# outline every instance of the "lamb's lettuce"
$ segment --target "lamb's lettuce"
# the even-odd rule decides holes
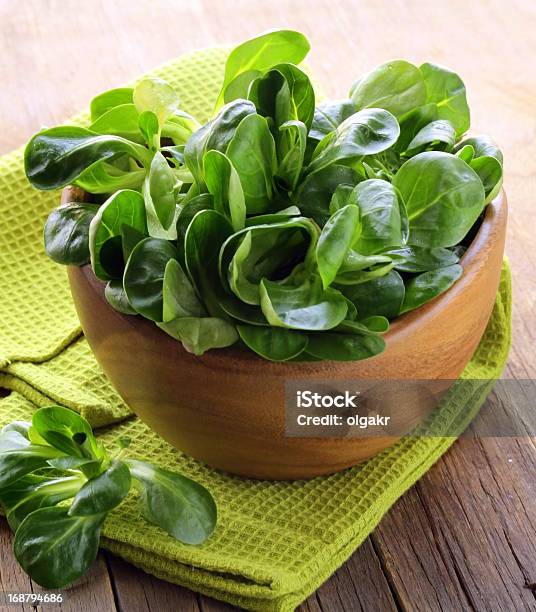
[[[102,526],[107,516],[128,496],[134,482],[141,490],[141,511],[145,519],[164,529],[173,537],[187,544],[200,544],[211,535],[215,528],[217,517],[216,505],[210,493],[202,486],[186,477],[127,456],[128,441],[119,440],[117,454],[111,455],[95,436],[89,423],[77,413],[60,406],[49,406],[36,411],[31,422],[15,422],[0,431],[0,503],[15,534],[13,549],[18,562],[33,580],[47,588],[63,588],[79,578],[92,566],[97,554]]]
[[[89,192],[88,201],[68,203],[51,212],[45,228],[46,251],[53,260],[69,265],[91,264],[95,275],[106,282],[105,297],[121,313],[147,317],[194,354],[237,344],[269,360],[364,359],[382,351],[389,320],[416,308],[450,288],[462,274],[461,260],[487,203],[496,196],[502,184],[503,160],[498,146],[486,136],[464,136],[471,124],[465,84],[455,72],[429,62],[418,66],[399,58],[385,63],[355,81],[347,98],[319,102],[306,69],[299,65],[310,49],[306,38],[298,32],[284,30],[265,33],[236,47],[228,56],[213,117],[202,126],[180,106],[180,96],[162,79],[144,78],[133,88],[111,89],[92,100],[89,128],[65,126],[44,130],[32,138],[25,151],[26,172],[34,187],[50,190],[73,182]],[[23,471],[44,461],[29,450]]]

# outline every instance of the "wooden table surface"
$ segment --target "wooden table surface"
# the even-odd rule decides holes
[[[427,60],[445,64],[462,74],[468,88],[474,130],[492,134],[505,152],[506,190],[510,204],[508,251],[514,275],[514,342],[505,377],[534,378],[536,369],[534,356],[536,305],[536,2],[532,0],[443,1],[349,0],[266,1],[262,0],[0,0],[0,154],[20,145],[42,125],[53,125],[86,105],[91,96],[122,83],[168,59],[198,47],[240,41],[269,28],[290,27],[302,30],[311,40],[310,64],[328,96],[344,96],[355,77],[381,62],[398,56],[418,63]],[[352,558],[301,607],[303,611],[406,610],[536,610],[536,591],[525,586],[536,582],[536,445],[533,438],[461,439],[393,508]],[[70,602],[63,609],[91,611],[225,610],[228,606],[158,580],[109,555],[101,554],[92,571],[70,593]],[[0,522],[0,591],[27,591],[35,587],[12,560],[9,530]]]

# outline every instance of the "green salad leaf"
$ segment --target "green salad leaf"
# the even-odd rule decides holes
[[[62,126],[42,131],[35,135],[28,144],[25,151],[25,169],[27,177],[34,187],[41,189],[53,189],[62,187],[76,180],[85,170],[102,161],[109,160],[118,155],[124,155],[128,156],[146,167],[150,164],[151,158],[149,151],[139,144],[118,136],[108,135],[102,135],[85,128],[66,126]]]
[[[398,189],[405,204],[409,222],[409,244],[426,247],[444,247],[456,245],[465,237],[483,210],[485,195],[482,181],[473,169],[460,158],[444,152],[431,151],[421,153],[407,161],[394,176],[393,186]]]
[[[89,231],[91,222],[100,209],[97,205],[83,202],[70,202],[60,206],[52,211],[48,217],[44,229],[44,237],[46,254],[54,261],[66,265],[80,266],[86,264],[90,259]]]
[[[213,498],[205,488],[189,478],[171,471],[137,460],[130,459],[128,465],[132,476],[141,486],[141,497],[142,513],[147,520],[161,527],[179,541],[189,544],[201,544],[213,533],[217,519],[217,508]]]
[[[390,148],[396,141],[400,132],[399,125],[394,116],[386,110],[372,108],[359,111],[347,118],[331,133],[321,140],[314,151],[311,163],[307,169],[308,173],[316,172],[336,163],[357,161],[365,156],[377,154]]]
[[[426,101],[426,86],[423,76],[417,67],[406,61],[400,60],[395,60],[379,66],[356,82],[351,89],[350,96],[357,110],[368,108],[383,108],[399,118],[415,108],[423,105]]]
[[[128,452],[128,440],[118,440],[118,452],[112,456],[94,434],[88,422],[77,413],[60,406],[48,406],[35,411],[31,422],[14,422],[0,431],[0,504],[15,534],[13,549],[18,562],[31,579],[46,588],[64,588],[86,573],[95,560],[99,547],[101,528],[108,515],[128,496],[133,485],[138,484],[141,490],[140,506],[142,515],[149,521],[163,528],[173,537],[187,544],[200,544],[213,534],[217,519],[216,505],[211,495],[203,486],[184,476],[126,456]]]
[[[279,29],[245,41],[229,53],[212,117],[203,124],[181,107],[181,96],[162,79],[144,78],[133,88],[110,89],[92,100],[89,126],[59,126],[35,134],[25,149],[27,179],[38,189],[53,189],[73,182],[88,192],[84,202],[71,202],[52,210],[44,229],[45,250],[54,261],[68,265],[91,264],[94,274],[106,283],[104,294],[110,306],[122,314],[147,318],[194,355],[231,346],[272,361],[353,360],[370,358],[384,350],[389,322],[446,292],[463,275],[463,256],[478,229],[487,204],[497,196],[503,181],[503,156],[498,146],[487,136],[465,134],[471,125],[464,80],[450,69],[428,62],[417,65],[396,57],[355,80],[347,97],[320,101],[308,72],[301,64],[310,49],[307,39],[299,32]],[[64,459],[40,456],[38,434],[33,430],[20,474],[4,457],[8,478],[24,477],[33,466]],[[101,467],[67,438],[62,448],[86,463],[79,468],[90,475]],[[13,431],[2,443],[16,447],[24,442]]]
[[[304,59],[310,48],[309,43],[304,35],[298,32],[290,30],[280,30],[266,33],[245,42],[232,50],[227,59],[222,87],[216,103],[218,107],[223,101],[228,102],[237,97],[246,97],[248,87],[252,80],[281,62],[289,62],[297,65]]]

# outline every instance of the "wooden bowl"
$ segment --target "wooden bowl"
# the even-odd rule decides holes
[[[462,259],[464,275],[450,290],[424,306],[394,320],[385,338],[387,345],[385,352],[371,359],[355,362],[272,363],[244,350],[233,348],[209,351],[200,357],[187,353],[179,343],[142,317],[126,316],[110,308],[104,297],[104,283],[95,278],[90,266],[68,268],[71,290],[85,335],[103,371],[124,400],[147,425],[180,450],[216,468],[247,477],[270,479],[298,479],[336,472],[372,457],[397,441],[393,435],[358,438],[302,438],[285,436],[284,382],[293,379],[426,379],[451,381],[459,377],[480,341],[492,310],[500,277],[507,219],[507,197],[502,193],[488,206],[478,233]],[[421,407],[410,393],[397,398],[397,415],[400,426],[407,431],[428,414],[430,407]],[[66,188],[62,201],[73,200],[72,188]]]

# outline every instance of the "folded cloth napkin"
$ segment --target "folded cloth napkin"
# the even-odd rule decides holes
[[[198,480],[212,492],[218,504],[219,518],[216,533],[200,547],[183,545],[141,518],[133,495],[108,517],[101,545],[154,575],[251,610],[292,610],[330,576],[368,536],[391,505],[443,454],[476,414],[505,365],[510,343],[511,300],[510,271],[505,261],[496,302],[485,335],[464,373],[426,423],[388,450],[364,464],[332,476],[294,482],[270,482],[241,479],[217,472],[172,448],[134,417],[103,376],[81,332],[70,298],[64,269],[48,261],[42,249],[42,225],[49,209],[57,202],[59,195],[34,191],[24,179],[21,150],[0,158],[0,288],[0,385],[13,391],[0,402],[0,426],[16,419],[29,420],[36,407],[58,402],[82,413],[98,430],[104,444],[111,448],[119,436],[131,437],[130,455],[175,470]],[[152,72],[170,81],[181,93],[182,107],[202,119],[208,118],[221,76],[225,52],[218,48],[186,56]]]

